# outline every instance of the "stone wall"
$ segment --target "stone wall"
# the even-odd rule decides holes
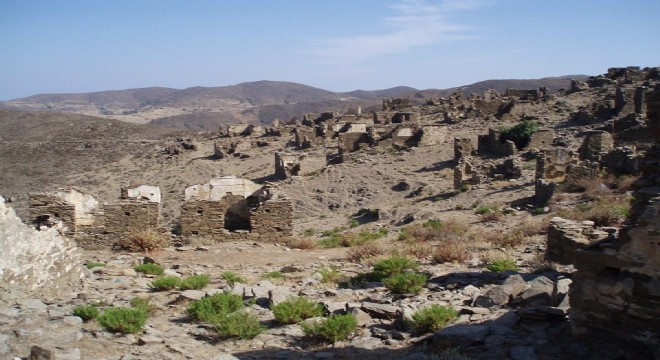
[[[531,135],[529,143],[526,148],[526,149],[530,150],[535,149],[539,150],[543,150],[552,148],[552,146],[554,139],[554,131],[545,129],[546,130],[540,130],[536,132]]]
[[[218,241],[249,239],[258,239],[270,241],[281,240],[292,236],[293,220],[293,203],[275,189],[260,186],[254,190],[255,184],[249,180],[232,177],[212,179],[206,184],[192,186],[186,189],[186,197],[181,210],[181,234],[186,237],[195,236],[205,237]],[[235,188],[239,183],[244,185],[241,189]],[[213,191],[214,187],[218,187],[218,191]]]
[[[454,161],[458,162],[460,158],[471,156],[475,154],[475,151],[472,139],[468,138],[454,138]]]
[[[29,194],[29,215],[32,223],[38,227],[44,226],[49,227],[60,221],[63,223],[62,233],[76,240],[79,246],[89,249],[111,248],[118,239],[133,233],[149,230],[157,230],[160,220],[160,188],[153,186],[144,185],[134,188],[121,188],[121,200],[115,203],[99,205],[93,196],[79,192],[73,189],[66,191],[60,191],[54,194]]]
[[[491,156],[504,157],[514,155],[518,152],[514,143],[508,140],[504,142],[500,141],[500,133],[495,129],[489,129],[489,133],[485,135],[478,135],[478,152],[480,156]]]
[[[324,169],[327,165],[327,155],[323,154],[289,154],[275,153],[275,175],[280,179],[286,179],[292,176],[304,176]]]
[[[339,134],[338,138],[340,143],[340,146],[346,149],[347,151],[352,152],[360,150],[362,146],[366,146],[370,143],[369,138],[366,133],[342,133],[344,134]]]
[[[618,237],[578,252],[575,266],[577,270],[570,290],[571,312],[571,322],[575,333],[590,339],[601,339],[610,344],[618,344],[617,349],[627,358],[660,358],[660,261],[660,130],[660,107],[657,90],[647,95],[648,129],[655,137],[653,146],[640,161],[641,178],[636,182],[637,188],[633,195],[635,199],[625,226],[620,231]],[[633,350],[644,351],[643,357],[626,354]]]
[[[79,290],[82,265],[81,255],[73,240],[61,236],[55,227],[39,231],[22,223],[13,210],[5,205],[4,199],[0,196],[0,263],[0,303],[11,303],[17,300],[37,296],[46,299],[50,299],[61,296],[69,299]]]
[[[567,171],[566,170],[569,165],[575,163],[575,161],[571,152],[565,149],[559,148],[555,148],[542,151],[537,155],[536,168],[536,178],[551,179],[561,178],[565,177]]]
[[[447,134],[447,127],[439,125],[427,125],[422,127],[419,131],[421,132],[420,137],[418,142],[418,146],[428,146],[442,144],[446,142]]]
[[[613,149],[614,143],[612,136],[610,133],[603,131],[589,131],[587,134],[579,150],[579,155],[581,160],[600,161],[601,157]]]

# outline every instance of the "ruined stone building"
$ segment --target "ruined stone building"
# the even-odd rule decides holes
[[[660,262],[660,85],[653,90],[646,95],[648,107],[646,131],[653,136],[654,144],[641,160],[640,165],[643,175],[634,194],[635,201],[631,210],[631,214],[624,227],[615,238],[595,243],[577,252],[575,265],[577,269],[570,292],[571,308],[571,319],[575,333],[604,341],[614,346],[619,355],[631,358],[660,358]]]
[[[308,153],[304,154],[286,154],[277,152],[279,153],[275,153],[275,175],[280,179],[286,179],[295,176],[300,176],[307,175],[321,171],[326,167],[328,160],[325,154]]]
[[[61,221],[64,226],[63,233],[75,239],[79,245],[85,248],[111,248],[119,238],[135,233],[148,230],[157,230],[160,223],[161,201],[160,189],[155,186],[144,185],[134,188],[125,188],[121,190],[121,197],[118,201],[107,204],[101,204],[91,195],[83,193],[74,189],[62,190],[55,193],[29,194],[29,219],[38,227],[44,226],[49,227]]]
[[[274,241],[287,238],[292,235],[293,207],[292,202],[275,189],[269,187],[256,184],[249,180],[230,176],[211,179],[207,183],[190,186],[185,189],[185,199],[181,211],[181,233],[185,236],[201,236],[221,241],[229,239],[259,239],[265,241]]]

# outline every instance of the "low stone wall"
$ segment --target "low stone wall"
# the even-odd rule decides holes
[[[41,231],[35,229],[22,223],[15,213],[13,209],[6,207],[4,199],[0,196],[0,248],[4,249],[0,253],[0,303],[8,303],[31,296],[38,296],[46,299],[56,297],[70,297],[79,287],[82,274],[82,263],[79,251],[74,241],[61,236],[56,228],[51,228]]]
[[[251,212],[250,216],[251,228],[252,233],[260,234],[262,240],[274,241],[283,238],[293,236],[293,214],[294,210],[292,202],[287,200],[282,201],[267,201],[262,204]]]
[[[563,264],[573,264],[576,259],[578,250],[584,249],[598,241],[606,239],[610,236],[608,233],[594,228],[594,223],[590,221],[579,222],[558,217],[553,217],[548,228],[547,240],[546,259]]]

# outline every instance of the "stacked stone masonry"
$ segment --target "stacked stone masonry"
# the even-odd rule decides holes
[[[640,160],[639,166],[643,176],[636,181],[637,187],[633,195],[635,199],[625,226],[620,231],[618,237],[578,251],[575,262],[576,271],[570,291],[571,310],[571,321],[575,333],[591,338],[603,339],[609,343],[620,344],[619,349],[645,349],[645,358],[660,358],[660,256],[660,101],[660,88],[647,94],[647,118],[646,131],[654,136],[654,144]]]

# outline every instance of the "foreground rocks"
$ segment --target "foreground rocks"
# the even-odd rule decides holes
[[[321,358],[344,359],[363,358],[372,359],[432,359],[435,354],[455,354],[475,359],[560,359],[573,356],[583,348],[577,345],[548,353],[548,348],[562,342],[568,330],[565,303],[568,279],[555,272],[543,274],[490,273],[479,267],[458,272],[449,268],[435,275],[419,295],[393,295],[379,283],[370,283],[368,287],[344,288],[314,280],[317,269],[327,266],[330,261],[324,259],[297,269],[282,282],[260,280],[231,286],[219,275],[228,269],[212,264],[179,266],[178,251],[167,249],[153,259],[165,266],[169,275],[187,276],[196,273],[210,274],[214,282],[203,290],[153,292],[149,285],[154,278],[136,273],[131,268],[145,259],[138,255],[107,254],[97,259],[105,262],[106,266],[93,269],[81,269],[85,274],[84,289],[71,301],[27,299],[0,308],[0,358],[71,359],[278,359]],[[360,330],[354,338],[331,346],[315,343],[305,337],[299,325],[277,325],[268,306],[269,300],[277,302],[300,294],[323,304],[329,314],[352,313],[358,318]],[[259,318],[269,329],[252,340],[220,339],[211,326],[192,322],[186,314],[187,303],[221,291],[227,291],[239,294],[247,300],[254,299],[248,310]],[[119,335],[106,332],[94,321],[83,323],[81,319],[71,315],[74,307],[81,304],[100,304],[100,310],[112,306],[126,306],[133,297],[149,298],[155,309],[143,331],[137,334]],[[433,334],[416,334],[410,326],[410,317],[416,310],[434,304],[451,305],[461,313],[455,323]],[[356,264],[334,260],[342,273],[356,273]],[[273,269],[257,269],[262,275]],[[205,247],[204,251],[215,251],[212,247]],[[275,251],[264,247],[263,252]]]

